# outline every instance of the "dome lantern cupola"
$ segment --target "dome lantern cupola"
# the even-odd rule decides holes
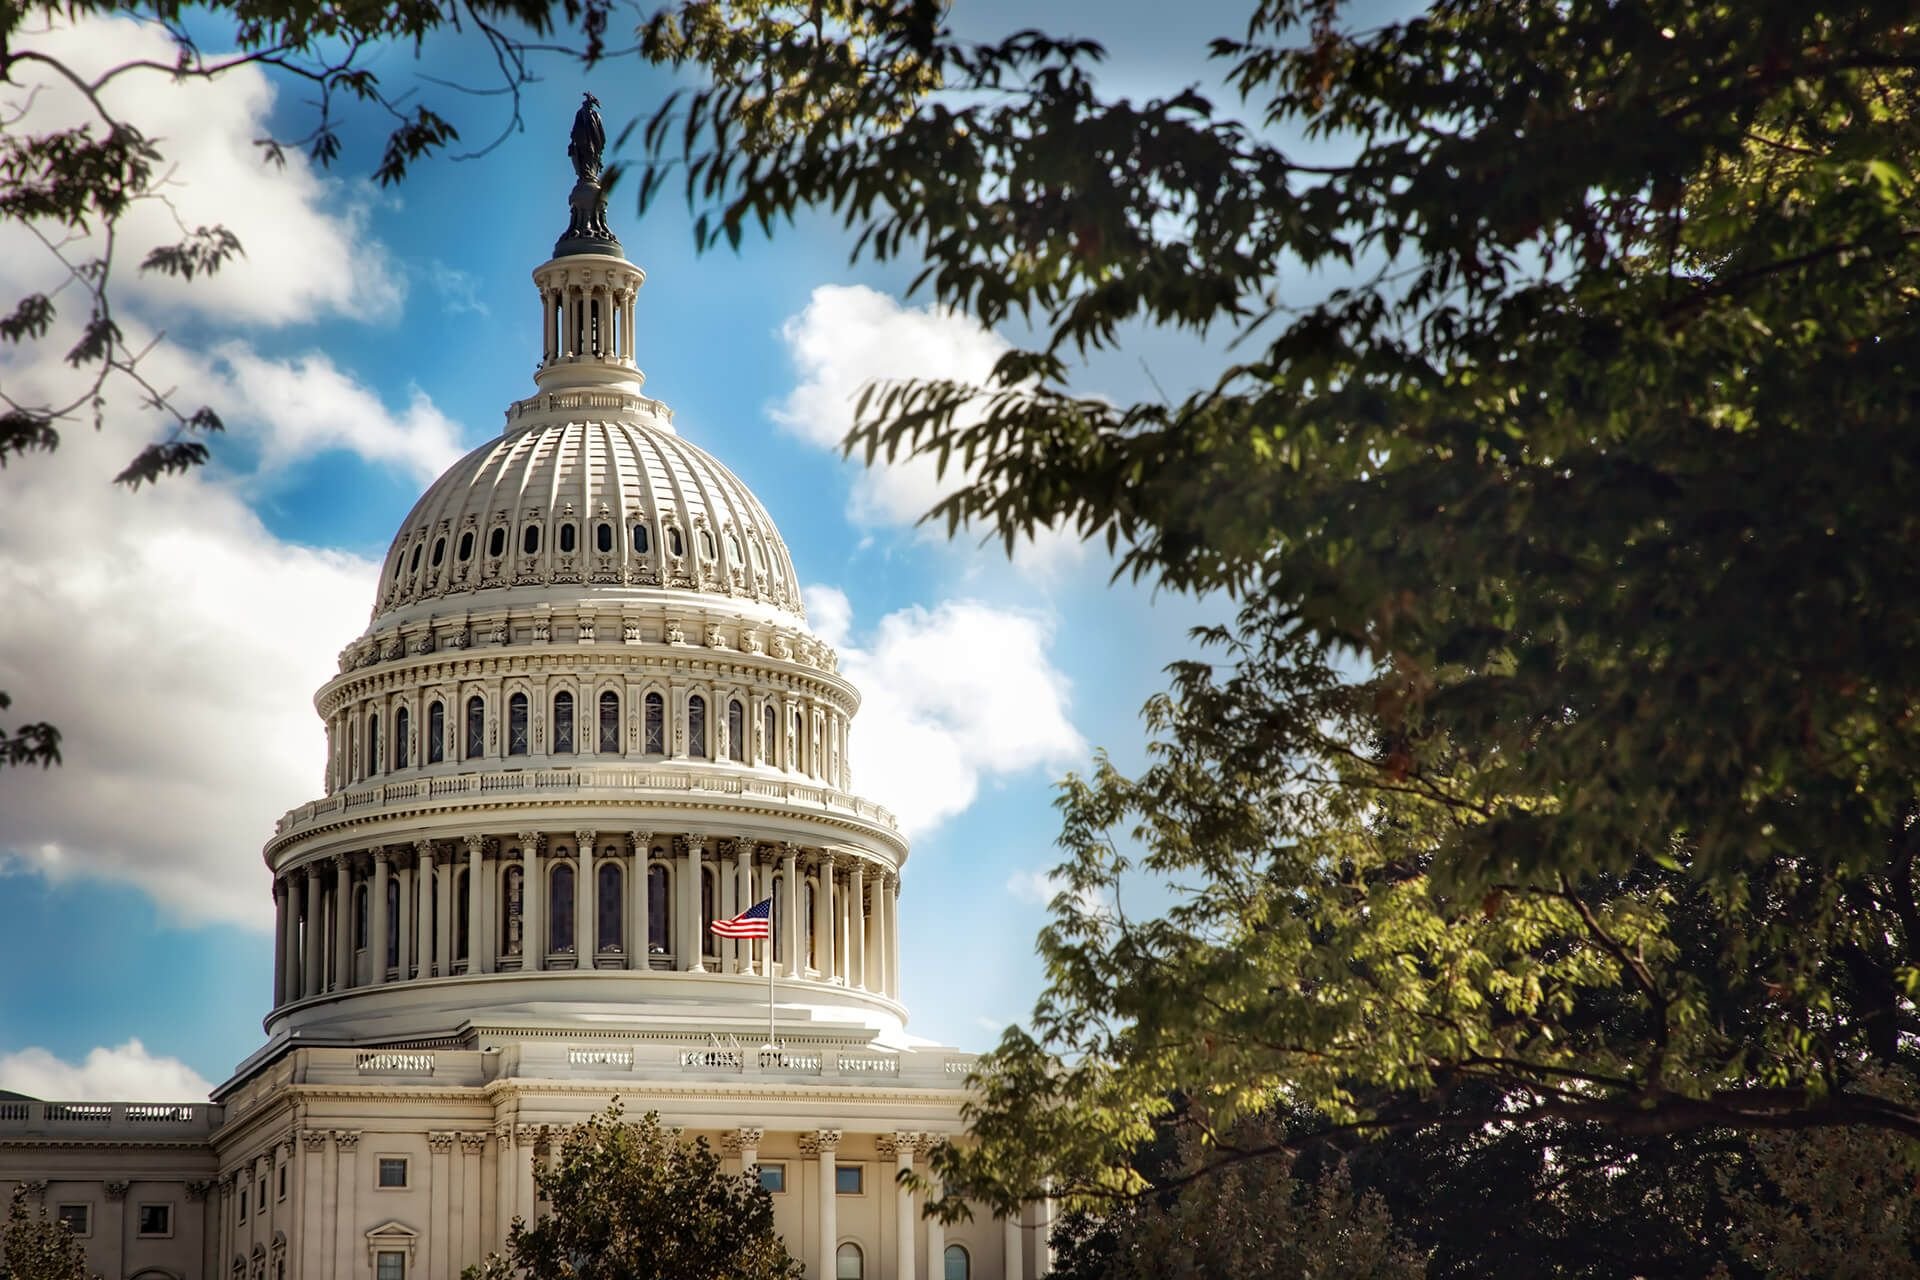
[[[569,196],[569,225],[554,247],[554,257],[533,272],[541,307],[542,358],[535,379],[543,391],[592,387],[636,396],[645,381],[635,362],[633,324],[637,295],[646,273],[628,260],[606,220],[607,196],[600,182],[605,137],[596,99],[589,92],[576,115],[567,151],[577,177]]]

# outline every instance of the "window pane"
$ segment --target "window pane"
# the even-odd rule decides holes
[[[612,525],[602,522],[597,525],[595,534],[596,544],[596,550],[601,553],[608,553],[612,550],[613,538]]]
[[[666,867],[654,866],[648,870],[648,940],[649,954],[663,955],[670,953],[669,879]]]
[[[570,553],[574,551],[576,543],[576,527],[571,523],[566,523],[561,526],[559,537],[559,550],[564,553]]]
[[[402,707],[396,713],[396,735],[394,747],[395,769],[403,769],[410,766],[410,714],[408,708]]]
[[[772,763],[775,755],[776,719],[775,711],[771,705],[764,707],[763,722],[764,737],[763,750],[763,763]]]
[[[970,1280],[970,1259],[964,1247],[956,1244],[947,1246],[944,1253],[944,1280]]]
[[[525,755],[529,752],[528,700],[525,694],[515,693],[509,700],[508,755]]]
[[[90,1206],[86,1204],[64,1204],[57,1207],[57,1220],[76,1235],[84,1235],[88,1233],[88,1228]]]
[[[555,695],[553,715],[554,732],[553,749],[555,753],[574,753],[574,700],[571,692],[562,692]]]
[[[760,1164],[757,1169],[761,1187],[771,1193],[785,1193],[785,1166],[781,1164]]]
[[[619,697],[610,691],[602,694],[599,700],[598,743],[597,748],[600,753],[620,753]]]
[[[497,557],[503,554],[506,532],[503,527],[494,529],[490,535],[489,552],[491,556]]]
[[[444,756],[445,711],[442,703],[436,700],[429,709],[428,741],[426,745],[427,762],[431,764],[443,762]]]
[[[376,1280],[404,1280],[405,1268],[405,1253],[396,1251],[392,1252],[383,1251],[378,1254]]]
[[[366,747],[367,775],[371,776],[380,772],[380,722],[377,714],[370,714],[367,720]]]
[[[537,553],[540,540],[540,529],[538,525],[530,525],[525,528],[523,536],[523,554],[532,555]]]
[[[746,759],[744,736],[745,711],[742,703],[736,699],[729,702],[728,711],[729,757],[734,761],[744,763]]]
[[[839,1194],[861,1194],[863,1190],[863,1165],[836,1165],[836,1189]]]
[[[666,751],[664,737],[664,701],[659,693],[648,693],[644,701],[645,715],[644,735],[645,739],[644,753],[651,755],[664,755]]]
[[[162,1203],[152,1205],[141,1205],[139,1209],[139,1235],[170,1235],[170,1206]]]
[[[476,696],[469,699],[467,706],[466,751],[467,758],[478,758],[484,754],[485,741],[484,726],[484,703],[480,697]]]
[[[378,1186],[385,1188],[402,1188],[407,1186],[408,1161],[402,1157],[381,1157],[378,1166]]]
[[[463,562],[471,558],[474,542],[474,534],[470,531],[465,531],[461,537],[458,553],[458,559]]]
[[[647,528],[643,525],[636,524],[633,528],[633,548],[636,553],[645,554],[649,548],[649,538]]]
[[[550,878],[551,898],[549,950],[555,952],[572,951],[574,946],[574,871],[570,866],[562,865],[553,870]]]
[[[400,904],[399,883],[397,878],[390,876],[387,882],[387,933],[384,964],[390,969],[399,965],[398,947],[400,916]]]
[[[849,1242],[839,1246],[836,1256],[836,1280],[863,1280],[863,1258],[858,1246]]]
[[[704,699],[698,695],[692,695],[688,701],[688,750],[690,755],[696,758],[703,758],[707,757],[706,722],[706,704]]]
[[[597,945],[599,950],[619,949],[622,941],[623,924],[622,915],[621,872],[617,865],[606,863],[601,865],[598,872],[597,927]]]

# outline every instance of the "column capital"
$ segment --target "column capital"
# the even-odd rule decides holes
[[[336,853],[326,858],[337,875],[346,875],[348,870],[348,856],[344,853]]]
[[[842,1131],[838,1129],[821,1129],[814,1131],[800,1134],[798,1140],[802,1153],[810,1156],[836,1152],[842,1136]]]
[[[464,837],[464,845],[469,856],[483,854],[485,850],[486,837],[476,834],[470,834]]]
[[[456,1135],[466,1154],[477,1155],[482,1153],[489,1135],[485,1130],[476,1132],[461,1132]]]
[[[650,854],[654,832],[644,829],[633,829],[627,833],[632,844],[633,852],[639,856],[646,856]]]
[[[586,854],[592,854],[599,833],[594,830],[579,830],[574,833],[574,837],[579,850]]]
[[[513,1145],[515,1127],[512,1122],[503,1121],[496,1124],[494,1128],[494,1136],[497,1144],[503,1151]]]
[[[333,1130],[332,1136],[336,1146],[343,1151],[352,1151],[356,1149],[361,1136],[361,1131],[355,1130]]]
[[[435,1154],[443,1155],[450,1152],[454,1144],[457,1135],[453,1132],[441,1131],[428,1132],[427,1139],[431,1151]]]
[[[530,852],[537,856],[544,852],[546,838],[543,832],[523,832],[518,834],[517,838],[521,845],[524,852]]]
[[[308,1129],[300,1131],[300,1139],[308,1152],[317,1154],[323,1150],[328,1137],[327,1131],[321,1130]]]
[[[209,1180],[189,1180],[184,1185],[186,1199],[192,1203],[204,1202],[213,1185]]]
[[[375,846],[369,851],[371,860],[375,868],[392,866],[399,850],[385,846]]]
[[[129,1181],[117,1180],[103,1182],[103,1189],[108,1200],[116,1203],[124,1201],[131,1185]]]

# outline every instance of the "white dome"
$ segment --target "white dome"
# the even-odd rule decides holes
[[[532,397],[509,410],[509,431],[462,458],[431,486],[406,518],[387,556],[374,613],[374,629],[454,608],[507,603],[527,595],[622,599],[685,592],[725,598],[733,609],[756,605],[805,621],[799,586],[787,548],[767,511],[745,485],[714,457],[676,435],[658,401],[604,391],[557,391]]]

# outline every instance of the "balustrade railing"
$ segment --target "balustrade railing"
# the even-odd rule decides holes
[[[210,1103],[142,1103],[8,1100],[0,1102],[0,1134],[82,1132],[106,1134],[133,1129],[148,1134],[195,1136],[210,1133],[220,1109]]]

